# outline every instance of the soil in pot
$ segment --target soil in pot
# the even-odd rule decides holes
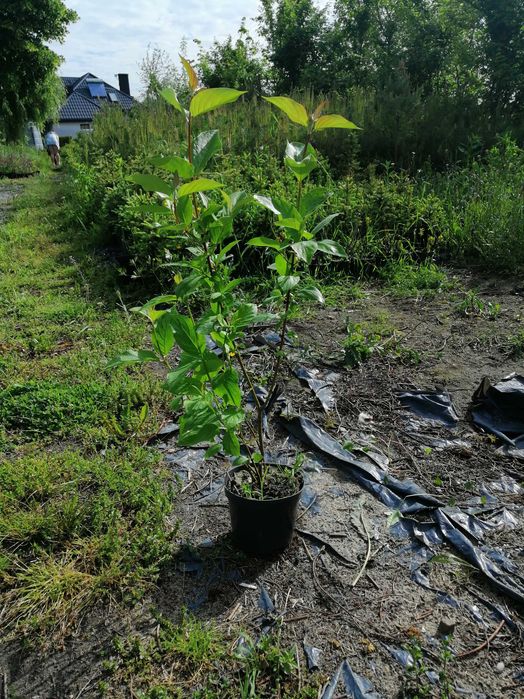
[[[247,554],[262,557],[274,555],[285,549],[291,541],[295,524],[297,507],[304,484],[302,473],[296,473],[290,476],[280,469],[271,467],[264,484],[263,497],[252,489],[249,473],[242,466],[232,469],[228,474],[225,491],[229,502],[232,528],[232,536],[234,544]]]

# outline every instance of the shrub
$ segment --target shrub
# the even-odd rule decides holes
[[[41,169],[42,165],[45,160],[43,154],[29,147],[0,145],[0,177],[11,177],[11,178],[28,176],[36,173]]]

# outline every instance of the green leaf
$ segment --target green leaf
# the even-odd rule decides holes
[[[232,456],[240,456],[240,443],[235,433],[231,431],[228,431],[223,434],[222,440],[223,448],[225,453]]]
[[[313,240],[306,240],[293,244],[291,247],[299,259],[304,261],[309,264],[318,248],[317,242]]]
[[[263,237],[257,237],[250,239],[246,244],[259,247],[265,247],[272,248],[277,250],[281,250],[281,244],[279,241],[261,236]]]
[[[153,346],[158,353],[163,357],[167,356],[172,349],[174,344],[174,336],[169,313],[165,313],[159,318],[155,324],[154,330],[151,338]]]
[[[159,357],[154,352],[147,350],[134,350],[130,349],[114,358],[107,363],[106,368],[114,368],[116,367],[134,363],[142,363],[154,361],[159,361]]]
[[[171,314],[171,321],[175,336],[175,340],[179,347],[190,356],[195,357],[201,357],[205,349],[205,339],[202,335],[198,334],[193,320],[180,314]]]
[[[300,290],[300,296],[303,298],[316,301],[322,304],[325,302],[324,296],[318,288],[313,286],[305,287]]]
[[[331,114],[319,117],[314,126],[314,130],[317,131],[323,130],[329,128],[358,129],[360,128],[341,115]]]
[[[287,268],[288,266],[286,258],[282,255],[279,254],[275,256],[274,267],[279,275],[283,276],[287,274]]]
[[[329,195],[329,194],[324,188],[318,187],[314,187],[303,194],[300,205],[300,212],[303,217],[307,217],[319,208],[325,202]]]
[[[218,189],[223,187],[223,185],[215,180],[204,178],[199,178],[180,186],[177,191],[177,195],[179,198],[185,196],[195,193]]]
[[[285,275],[283,276],[279,276],[277,282],[283,292],[286,293],[290,291],[296,287],[300,282],[300,277],[291,275]]]
[[[317,166],[317,159],[308,154],[303,160],[297,161],[290,157],[285,157],[285,164],[294,174],[298,181],[303,181]]]
[[[185,110],[179,101],[175,92],[170,86],[161,90],[160,94],[164,99],[167,102],[172,106],[176,108],[179,112],[185,115]]]
[[[190,446],[204,442],[212,442],[220,430],[220,422],[212,406],[207,400],[198,397],[187,400],[184,404],[184,411],[179,423],[180,427],[179,438],[178,443],[182,446]]]
[[[193,209],[191,200],[189,196],[185,196],[178,199],[176,203],[176,211],[179,218],[186,226],[190,226],[193,216]]]
[[[318,250],[326,254],[333,256],[346,257],[346,253],[343,247],[338,243],[332,240],[329,240],[325,240],[317,241]]]
[[[227,368],[221,372],[213,379],[212,386],[215,393],[224,400],[226,404],[240,407],[241,403],[241,393],[239,383],[239,378],[237,372],[232,368]]]
[[[152,203],[148,204],[141,204],[137,206],[137,211],[148,214],[160,215],[165,216],[165,215],[172,216],[173,214],[170,209],[159,204]]]
[[[211,159],[222,148],[222,144],[219,133],[216,129],[211,131],[201,132],[195,139],[192,146],[193,162],[196,174],[200,174],[205,168]]]
[[[243,191],[232,192],[229,197],[228,208],[229,211],[232,216],[235,216],[252,201],[252,197],[247,193]]]
[[[175,155],[165,156],[166,157],[156,156],[150,159],[151,164],[172,173],[178,174],[181,178],[188,179],[192,177],[194,173],[194,166],[186,159]]]
[[[281,212],[277,209],[271,198],[265,196],[259,195],[254,195],[254,199],[260,204],[271,211],[276,215],[280,215]]]
[[[201,90],[193,96],[190,105],[190,114],[194,117],[204,114],[226,104],[234,102],[242,95],[247,92],[229,88],[210,88]]]
[[[240,305],[231,318],[231,324],[236,328],[241,328],[253,325],[258,315],[258,309],[256,304],[249,303],[245,303]]]
[[[233,430],[237,428],[243,422],[245,418],[245,414],[242,408],[239,409],[230,405],[223,414],[222,419],[224,426],[229,430]]]
[[[221,451],[222,446],[220,444],[216,444],[208,448],[204,455],[204,458],[210,458],[212,457]]]
[[[285,228],[297,231],[301,229],[302,225],[302,221],[294,217],[290,218],[282,218],[275,222],[275,225]]]
[[[312,234],[315,235],[327,226],[334,219],[340,215],[339,213],[335,213],[327,216],[315,226],[316,227],[312,230]]]
[[[187,277],[182,280],[175,288],[175,293],[178,298],[183,299],[185,298],[199,288],[203,277],[196,273],[192,273]]]
[[[128,176],[127,180],[132,182],[141,186],[145,191],[152,192],[160,192],[165,194],[172,198],[173,196],[173,186],[169,183],[154,175],[142,174],[139,173]]]
[[[285,113],[292,122],[307,127],[308,125],[308,116],[305,108],[303,105],[288,97],[282,96],[278,96],[276,97],[264,97],[263,99],[275,106]]]

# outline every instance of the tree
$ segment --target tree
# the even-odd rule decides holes
[[[327,22],[325,11],[317,8],[312,0],[261,0],[261,13],[258,19],[260,32],[266,40],[268,57],[274,69],[275,88],[276,92],[288,92],[297,87],[311,87],[321,89],[325,82],[325,63],[322,56],[323,50],[323,40],[326,35]]]
[[[198,65],[201,75],[203,84],[207,87],[218,87],[225,85],[254,94],[262,92],[268,81],[269,75],[269,66],[259,52],[258,47],[246,28],[244,19],[241,24],[235,42],[230,35],[223,43],[215,41],[209,50],[199,50]]]
[[[57,113],[63,94],[61,83],[56,73],[61,61],[60,57],[45,44],[50,41],[63,41],[69,24],[77,20],[77,14],[65,6],[62,0],[2,0],[0,7],[0,128],[9,142],[18,140],[27,121],[41,122]]]

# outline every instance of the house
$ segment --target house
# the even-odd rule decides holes
[[[68,140],[74,137],[81,131],[87,131],[91,130],[94,116],[106,105],[117,105],[127,111],[134,105],[134,98],[130,96],[129,79],[127,74],[118,74],[119,90],[89,72],[80,77],[62,77],[67,97],[60,110],[58,123],[54,123],[54,129],[61,140]]]

